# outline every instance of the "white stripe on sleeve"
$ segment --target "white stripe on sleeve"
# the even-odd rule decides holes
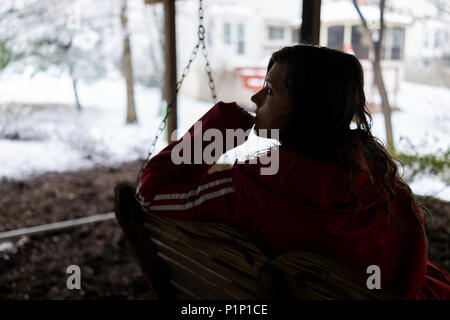
[[[220,185],[232,181],[232,178],[222,178],[199,186],[195,189],[185,193],[179,193],[163,194],[159,194],[154,197],[153,201],[160,200],[181,199],[186,199],[199,194],[200,192],[212,187]]]
[[[224,195],[230,193],[234,192],[234,188],[231,186],[232,187],[228,187],[212,192],[208,193],[193,201],[188,202],[184,204],[170,205],[156,205],[150,206],[150,210],[159,210],[163,211],[176,210],[187,210],[194,207],[199,205],[208,200],[216,198]]]

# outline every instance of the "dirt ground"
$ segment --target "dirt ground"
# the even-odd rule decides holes
[[[68,231],[19,239],[17,253],[0,253],[0,299],[149,299],[148,288],[139,268],[132,257],[129,247],[118,224],[113,220],[74,228]],[[114,195],[113,187],[120,181],[134,181],[139,167],[139,162],[131,162],[115,167],[100,167],[92,169],[66,173],[50,173],[24,181],[5,181],[0,184],[0,231],[53,222],[113,211]],[[67,275],[66,268],[70,265],[78,265],[81,270],[81,290],[69,290],[66,285]]]
[[[149,299],[148,288],[117,223],[113,220],[74,228],[69,231],[23,238],[15,242],[15,250],[0,252],[0,299]],[[113,211],[113,187],[120,181],[135,181],[140,162],[129,162],[113,167],[102,167],[66,173],[49,173],[23,181],[0,181],[0,232],[8,230]],[[433,221],[427,220],[427,230],[430,246],[429,256],[432,261],[436,262],[450,272],[450,203],[433,198],[419,197],[433,214]],[[82,290],[69,290],[66,286],[67,275],[66,268],[70,265],[79,265],[82,272]]]

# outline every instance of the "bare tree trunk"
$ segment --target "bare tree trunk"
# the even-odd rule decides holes
[[[155,54],[155,46],[150,42],[150,57],[152,62],[153,68],[155,74],[159,75],[158,79],[160,84],[160,89],[161,95],[160,102],[158,108],[158,114],[164,117],[163,113],[165,110],[164,105],[165,107],[165,74],[160,66],[165,62],[163,61],[159,62]],[[158,20],[158,15],[155,6],[148,0],[144,0],[145,5],[151,5],[153,21],[153,25],[157,28],[157,32],[159,36],[158,47],[161,53],[165,54],[164,32],[164,28],[162,28]],[[149,35],[150,35],[150,29],[148,23],[145,23],[145,26]]]
[[[388,151],[394,151],[393,134],[391,116],[391,109],[386,88],[384,82],[381,66],[381,56],[384,32],[385,28],[384,21],[385,0],[380,0],[380,27],[377,41],[373,39],[372,32],[369,28],[367,22],[360,9],[357,3],[357,0],[353,0],[353,4],[359,15],[367,35],[370,41],[370,46],[374,56],[372,63],[374,75],[377,86],[382,102],[382,108],[385,121],[386,138]]]
[[[175,19],[175,1],[169,0],[163,0],[164,8],[165,23],[164,44],[165,67],[164,88],[164,97],[168,105],[170,103],[176,90],[177,82],[176,36]],[[177,129],[177,97],[175,96],[173,101],[171,113],[167,116],[167,141],[172,143],[171,137],[173,131]]]
[[[78,80],[72,77],[71,76],[73,90],[75,98],[77,111],[82,111],[82,108],[79,99],[78,93],[77,82]]]
[[[78,79],[74,76],[74,72],[73,65],[69,65],[69,75],[72,83],[72,87],[75,99],[77,112],[78,111],[80,112],[82,111],[82,107],[79,99],[78,90],[78,85],[77,87]]]
[[[393,134],[391,116],[391,109],[388,97],[383,78],[381,69],[380,62],[374,62],[373,65],[375,80],[376,81],[378,90],[382,100],[382,107],[383,113],[385,120],[385,125],[387,141],[387,146],[390,151],[394,151]]]
[[[122,71],[126,81],[127,95],[127,114],[126,123],[133,123],[137,122],[135,107],[134,92],[134,86],[133,75],[132,62],[130,40],[128,29],[127,6],[127,0],[122,0],[121,13],[121,21],[122,29],[124,34],[123,41]]]

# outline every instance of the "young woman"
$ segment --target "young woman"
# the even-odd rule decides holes
[[[277,252],[289,250],[308,250],[331,258],[352,270],[363,278],[367,278],[367,266],[378,265],[381,271],[381,288],[407,299],[450,299],[450,278],[444,270],[427,259],[427,242],[424,230],[424,214],[415,201],[411,189],[399,176],[397,166],[390,155],[371,133],[363,88],[363,72],[360,63],[354,56],[326,48],[306,45],[297,45],[279,50],[271,56],[264,87],[251,98],[257,107],[255,118],[234,103],[219,102],[201,118],[202,130],[193,126],[182,139],[169,145],[146,164],[137,192],[136,197],[148,214],[164,215],[175,219],[196,220],[218,219],[243,226]],[[249,129],[253,127],[256,133],[261,134],[263,129],[279,129],[280,150],[270,150],[267,155],[277,152],[279,168],[275,175],[261,175],[262,161],[237,163],[230,169],[208,174],[211,165],[205,161],[175,164],[172,157],[174,149],[186,140],[199,138],[206,129],[217,128],[225,138],[227,129]],[[223,152],[237,146],[224,143]],[[191,144],[190,153],[183,154],[193,158],[195,147]]]

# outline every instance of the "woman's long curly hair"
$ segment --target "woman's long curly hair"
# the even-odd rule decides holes
[[[411,212],[423,228],[418,219],[418,213],[414,206],[415,198],[408,184],[400,177],[398,168],[393,158],[383,145],[371,132],[372,118],[366,107],[363,70],[361,64],[355,56],[324,47],[302,44],[283,48],[272,55],[267,68],[267,73],[275,63],[288,63],[288,70],[284,78],[284,83],[290,95],[294,106],[286,136],[280,138],[281,145],[280,150],[291,151],[318,159],[335,163],[341,166],[348,174],[348,185],[355,204],[353,213],[362,206],[352,180],[355,172],[359,171],[365,174],[374,182],[374,172],[363,163],[372,163],[379,172],[377,176],[380,188],[379,195],[388,196],[388,210],[390,217],[398,220],[403,225],[401,219],[393,215],[391,206],[396,196],[396,191],[403,190],[408,196]],[[355,143],[355,136],[362,144]],[[350,129],[353,120],[355,129]],[[426,208],[419,204],[427,212]],[[361,158],[362,154],[366,161]]]

